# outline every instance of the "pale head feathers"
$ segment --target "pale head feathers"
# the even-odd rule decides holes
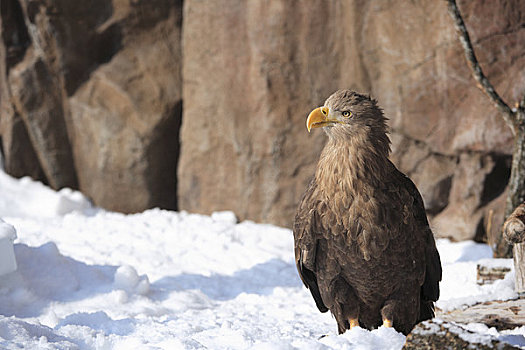
[[[371,146],[371,150],[388,158],[390,151],[390,141],[387,134],[387,119],[384,115],[382,109],[377,105],[377,101],[365,95],[349,90],[339,90],[333,94],[326,100],[324,105],[330,109],[330,113],[336,114],[340,114],[344,112],[350,112],[351,116],[343,119],[345,123],[340,123],[324,128],[330,139],[339,142],[349,142],[353,144],[364,142]]]
[[[386,118],[375,100],[369,97],[350,90],[339,90],[326,100],[325,106],[330,108],[330,113],[339,113],[343,111],[350,111],[352,115],[343,122],[324,128],[329,138],[320,158],[316,174],[317,178],[324,187],[331,192],[338,188],[351,188],[355,191],[359,182],[363,183],[376,184],[382,180],[391,170],[388,158],[390,151],[390,141],[387,134]]]

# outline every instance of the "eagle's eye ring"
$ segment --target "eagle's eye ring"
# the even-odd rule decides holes
[[[343,117],[348,118],[352,115],[352,113],[348,111],[343,111],[342,114]]]

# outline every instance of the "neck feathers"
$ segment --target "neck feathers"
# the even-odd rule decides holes
[[[377,186],[386,179],[391,171],[390,161],[388,159],[390,148],[389,138],[384,131],[376,135],[372,132],[355,134],[350,137],[346,136],[331,134],[329,139],[321,155],[316,172],[316,179],[326,195],[331,197],[337,193],[351,193],[358,190],[363,186]]]

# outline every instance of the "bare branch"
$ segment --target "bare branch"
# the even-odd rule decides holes
[[[518,122],[516,117],[516,113],[507,105],[495,90],[491,83],[484,74],[475,55],[468,32],[455,0],[447,0],[449,13],[452,17],[461,43],[464,50],[465,56],[473,76],[478,83],[478,87],[488,96],[498,109],[502,112],[504,119],[515,135],[518,127]]]

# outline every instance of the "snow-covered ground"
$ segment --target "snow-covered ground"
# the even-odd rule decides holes
[[[333,349],[401,349],[405,339],[403,335],[384,327],[371,331],[356,328],[338,337],[335,322],[330,315],[319,313],[309,293],[300,283],[293,260],[293,238],[290,230],[251,222],[237,223],[233,213],[220,212],[207,216],[154,209],[136,215],[124,215],[95,208],[79,193],[66,190],[55,192],[27,178],[18,181],[0,171],[0,218],[16,229],[15,251],[17,271],[0,276],[0,349]],[[440,239],[438,243],[444,270],[441,299],[436,303],[439,308],[450,310],[483,301],[516,297],[513,287],[513,271],[492,285],[478,286],[476,282],[476,264],[481,259],[490,259],[491,251],[486,245],[469,242],[455,243]],[[525,328],[499,333],[482,325],[470,324],[469,328],[525,346]],[[0,223],[0,235],[10,236],[10,225]],[[8,264],[9,256],[0,256],[0,264]]]

